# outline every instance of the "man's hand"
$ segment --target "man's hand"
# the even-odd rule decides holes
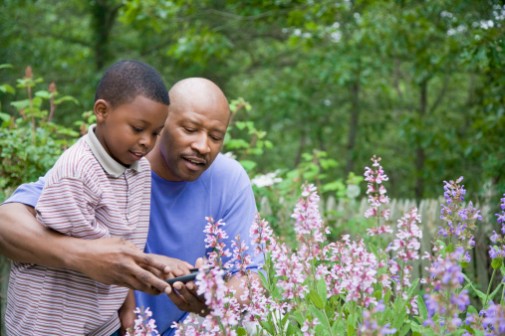
[[[171,300],[179,309],[184,311],[189,312],[195,313],[201,316],[206,316],[209,312],[209,310],[205,303],[204,297],[197,294],[197,288],[194,282],[192,281],[185,284],[181,282],[177,282],[173,284],[173,289],[171,293],[168,293],[168,295]],[[199,258],[196,262],[195,267],[200,269],[204,263],[203,259]]]
[[[210,311],[205,302],[204,297],[197,294],[197,288],[195,282],[189,282],[186,284],[179,282],[173,283],[173,290],[169,297],[176,306],[181,310],[198,314],[203,317],[207,315]],[[234,291],[239,304],[244,305],[249,303],[247,299],[245,301],[240,298],[244,293],[244,281],[248,280],[239,274],[234,274],[226,282],[226,286]],[[257,273],[252,272],[248,274],[249,282],[253,279],[260,281]],[[196,263],[195,268],[201,268],[204,264],[203,259],[199,258]]]

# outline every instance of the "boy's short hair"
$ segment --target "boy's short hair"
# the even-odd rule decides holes
[[[167,105],[170,103],[167,89],[160,74],[151,66],[139,61],[131,60],[124,60],[113,64],[106,70],[97,87],[95,95],[95,101],[102,99],[106,100],[112,107],[116,107],[122,104],[132,102],[139,94],[154,101]]]

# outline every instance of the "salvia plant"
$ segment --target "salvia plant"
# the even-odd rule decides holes
[[[409,209],[395,224],[391,222],[388,196],[384,184],[388,179],[378,157],[373,157],[371,166],[365,168],[364,178],[367,183],[368,208],[363,215],[375,224],[368,231],[369,240],[344,235],[337,241],[328,241],[328,230],[319,211],[319,196],[314,185],[304,185],[292,215],[297,243],[296,247],[289,246],[274,234],[268,222],[258,216],[251,230],[255,245],[247,246],[236,236],[230,252],[222,242],[227,238],[226,223],[207,218],[205,245],[213,251],[197,277],[198,293],[204,297],[211,312],[204,317],[191,314],[182,323],[173,323],[178,335],[505,335],[504,281],[494,281],[495,277],[505,275],[503,260],[505,253],[505,196],[501,199],[500,212],[495,215],[502,228],[490,237],[492,244],[489,251],[493,275],[488,288],[481,291],[465,274],[464,270],[471,257],[471,251],[474,246],[474,233],[481,218],[479,210],[470,202],[465,201],[466,191],[460,178],[444,183],[444,200],[441,206],[441,224],[430,253],[420,254],[422,235],[420,214],[416,208]],[[226,285],[225,270],[232,270],[243,281],[238,294]],[[256,254],[264,255],[264,263],[258,273],[250,271],[252,257]],[[413,269],[422,259],[426,265],[426,278],[415,278]],[[230,261],[223,264],[224,256],[231,256]]]

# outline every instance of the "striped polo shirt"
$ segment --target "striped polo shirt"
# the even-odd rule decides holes
[[[112,236],[125,238],[143,249],[146,241],[149,222],[151,178],[149,162],[143,158],[129,167],[125,167],[113,159],[104,149],[94,133],[94,126],[91,126],[88,133],[61,155],[57,162],[46,176],[46,183],[36,207],[37,219],[45,226],[66,235],[86,239],[95,239]],[[8,335],[110,335],[120,327],[117,311],[123,303],[128,292],[127,288],[99,283],[76,271],[49,268],[37,265],[13,262],[10,276],[6,317]]]

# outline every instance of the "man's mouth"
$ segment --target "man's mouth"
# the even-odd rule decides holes
[[[199,168],[207,166],[206,165],[207,161],[204,159],[192,156],[183,156],[183,159],[187,162],[189,163],[193,166],[195,166]]]

